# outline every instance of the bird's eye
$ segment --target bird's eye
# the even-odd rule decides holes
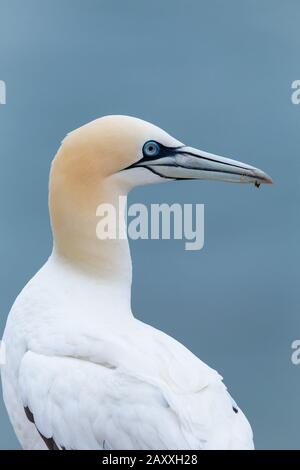
[[[153,141],[148,141],[150,142],[146,142],[143,148],[143,152],[145,156],[150,157],[156,157],[159,153],[160,149],[160,145],[157,142]]]

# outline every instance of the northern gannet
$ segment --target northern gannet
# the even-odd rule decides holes
[[[257,168],[186,146],[156,126],[136,118],[124,116],[106,116],[89,123],[67,135],[52,162],[49,189],[49,204],[54,243],[50,258],[19,294],[9,314],[3,339],[6,349],[6,362],[1,371],[4,401],[15,432],[24,449],[194,449],[253,449],[252,430],[245,416],[232,399],[217,372],[205,364],[181,344],[166,334],[137,320],[131,312],[131,258],[127,239],[99,240],[96,236],[96,207],[103,202],[115,204],[119,196],[126,196],[133,186],[179,179],[207,179],[260,184],[271,183],[271,178]]]

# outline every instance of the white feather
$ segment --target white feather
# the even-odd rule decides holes
[[[251,428],[240,409],[238,413],[233,412],[233,402],[217,372],[203,363],[177,341],[157,330],[136,320],[128,309],[115,316],[111,309],[124,309],[124,302],[117,303],[116,299],[122,299],[122,287],[116,285],[114,294],[83,275],[74,271],[53,257],[25,288],[18,298],[10,314],[4,338],[7,348],[7,361],[2,373],[5,402],[15,429],[24,448],[45,448],[44,443],[36,429],[47,438],[53,437],[57,445],[69,449],[210,449],[253,448]],[[23,408],[28,407],[33,415],[36,427],[27,420]],[[82,291],[88,295],[89,303],[82,312]]]

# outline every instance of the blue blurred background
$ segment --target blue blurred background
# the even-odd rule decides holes
[[[0,0],[0,79],[7,83],[7,105],[0,105],[0,142],[1,158],[0,191],[1,230],[0,237],[0,319],[2,332],[11,305],[19,291],[47,258],[51,250],[51,236],[47,205],[47,188],[50,163],[65,133],[104,114],[127,114],[137,116],[157,124],[187,144],[218,154],[232,157],[262,168],[273,177],[275,184],[258,190],[254,187],[212,182],[181,182],[137,188],[130,194],[130,202],[205,203],[205,245],[202,251],[185,251],[182,241],[137,241],[131,244],[134,267],[133,292],[133,310],[137,317],[171,334],[224,376],[225,383],[251,422],[257,448],[300,449],[299,420],[300,367],[291,363],[291,341],[300,338],[299,317],[299,164],[300,107],[291,103],[291,83],[300,77],[299,57],[300,43],[300,2],[296,0],[123,0]],[[0,411],[0,449],[15,449],[19,447],[1,400]]]

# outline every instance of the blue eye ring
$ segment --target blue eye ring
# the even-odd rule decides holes
[[[157,142],[153,141],[149,141],[144,144],[143,151],[144,156],[149,157],[155,157],[159,154],[160,150],[160,146]]]

